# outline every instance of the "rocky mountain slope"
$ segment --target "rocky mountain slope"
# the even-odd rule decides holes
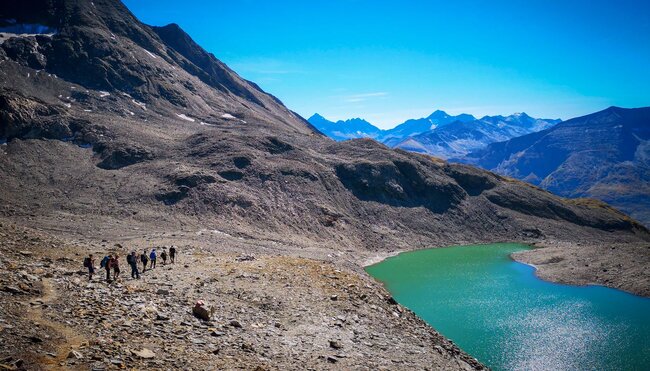
[[[335,143],[272,96],[242,78],[197,45],[178,26],[152,27],[142,24],[117,0],[8,0],[0,3],[0,18],[4,40],[0,46],[0,214],[3,271],[12,272],[3,284],[1,309],[17,322],[0,337],[12,346],[2,348],[3,359],[21,357],[32,369],[51,362],[120,367],[205,368],[214,365],[249,368],[328,368],[337,362],[345,367],[479,368],[483,367],[414,317],[388,306],[387,292],[367,277],[359,264],[367,259],[403,249],[506,240],[573,243],[594,241],[642,244],[650,239],[648,231],[629,217],[601,203],[563,199],[535,187],[470,166],[446,163],[428,156],[393,150],[368,138]],[[126,252],[172,241],[193,254],[182,274],[176,270],[150,276],[145,282],[171,283],[179,295],[168,301],[158,299],[152,286],[135,284],[108,288],[92,282],[88,287],[70,278],[86,253]],[[189,322],[190,314],[178,312],[198,299],[224,303],[212,322]],[[134,337],[104,323],[105,319],[143,318],[156,329],[134,329]],[[309,318],[291,325],[291,337],[263,342],[281,331],[270,328],[273,318],[259,313],[270,309],[280,314],[280,329],[288,318]],[[137,356],[141,346],[176,352],[148,364]],[[252,252],[260,263],[232,267],[233,257]],[[332,323],[327,339],[313,339],[335,315],[347,318],[341,326]],[[119,296],[112,312],[96,302],[106,291]],[[264,319],[240,331],[232,323],[235,316]],[[226,340],[213,339],[203,329],[220,332],[228,326]],[[156,307],[142,314],[125,304],[129,302]],[[46,335],[21,336],[34,327],[37,320]],[[194,350],[200,346],[201,355],[191,367],[185,360]],[[291,303],[263,296],[264,289],[286,297]],[[31,300],[38,317],[23,316]],[[335,311],[321,302],[344,301]],[[576,254],[597,254],[599,250],[575,249]],[[367,325],[345,325],[354,316]],[[156,312],[172,320],[164,327]],[[409,349],[400,356],[387,349]],[[64,358],[72,349],[83,355]],[[135,348],[120,346],[133,341]]]
[[[469,155],[467,161],[485,168],[538,185],[556,194],[567,197],[589,197],[602,200],[622,210],[648,225],[650,220],[650,108],[627,109],[612,107],[603,111],[566,121],[550,129],[500,143],[492,144],[485,149]]]
[[[393,147],[415,152],[425,153],[445,159],[456,158],[461,158],[469,153],[485,148],[489,144],[505,140],[546,129],[558,123],[561,120],[539,119],[533,118],[524,113],[507,116],[486,116],[480,119],[467,122],[454,122],[453,124],[445,125],[423,133],[409,137],[394,145]]]

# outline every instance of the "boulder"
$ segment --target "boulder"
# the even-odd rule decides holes
[[[205,306],[204,302],[200,301],[197,301],[192,310],[193,315],[198,318],[205,321],[209,321],[211,317],[211,313],[210,312]]]

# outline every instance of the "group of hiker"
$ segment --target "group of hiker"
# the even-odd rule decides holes
[[[154,247],[148,254],[146,249],[138,256],[134,250],[126,256],[126,261],[131,269],[131,275],[132,279],[140,279],[140,274],[138,264],[142,263],[142,274],[147,270],[147,264],[151,270],[155,268],[159,256],[165,266],[169,257],[171,265],[175,262],[177,251],[175,246],[171,246],[168,254],[166,248],[162,247],[162,252],[158,253]],[[102,259],[100,263],[100,268],[104,269],[106,273],[106,281],[111,283],[111,271],[113,275],[112,280],[118,280],[120,276],[120,263],[119,254],[111,255],[109,254]],[[84,259],[84,267],[88,269],[89,279],[91,281],[96,269],[94,257],[91,253],[89,256]]]

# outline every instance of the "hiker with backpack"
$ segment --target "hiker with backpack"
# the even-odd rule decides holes
[[[163,261],[163,265],[166,265],[167,255],[167,253],[164,247],[163,250],[161,254],[160,255]]]
[[[148,258],[146,248],[140,256],[140,261],[142,262],[143,266],[143,274],[146,270],[146,267],[149,260]]]
[[[119,278],[120,272],[119,261],[119,257],[117,254],[111,259],[110,264],[110,265],[114,272],[114,279],[116,282]]]
[[[172,245],[169,250],[170,261],[172,264],[175,263],[176,250],[175,246]]]
[[[132,251],[131,254],[127,255],[127,263],[130,265],[131,269],[131,273],[132,279],[139,279],[140,277],[137,265],[137,259],[135,251]]]
[[[149,256],[151,263],[150,265],[152,270],[153,269],[156,267],[156,259],[157,257],[156,250],[157,249],[153,248]]]
[[[112,255],[108,255],[104,257],[100,263],[100,267],[105,269],[106,271],[106,280],[107,282],[111,282],[110,277],[111,266],[110,265],[112,259]]]
[[[88,270],[89,277],[89,281],[93,280],[92,279],[93,274],[95,273],[94,260],[93,256],[91,253],[89,256],[84,259],[84,268],[85,266]]]

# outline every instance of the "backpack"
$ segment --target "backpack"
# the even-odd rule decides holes
[[[83,266],[86,268],[89,268],[91,264],[90,258],[88,257],[86,257],[83,262]]]
[[[109,260],[110,260],[108,256],[105,256],[100,263],[100,267],[103,268],[107,266]]]
[[[133,260],[133,256],[131,255],[127,255],[127,258],[126,259],[128,264],[131,265],[134,263]]]
[[[146,254],[142,254],[140,257],[141,262],[144,263],[148,262],[148,258],[147,258]]]

